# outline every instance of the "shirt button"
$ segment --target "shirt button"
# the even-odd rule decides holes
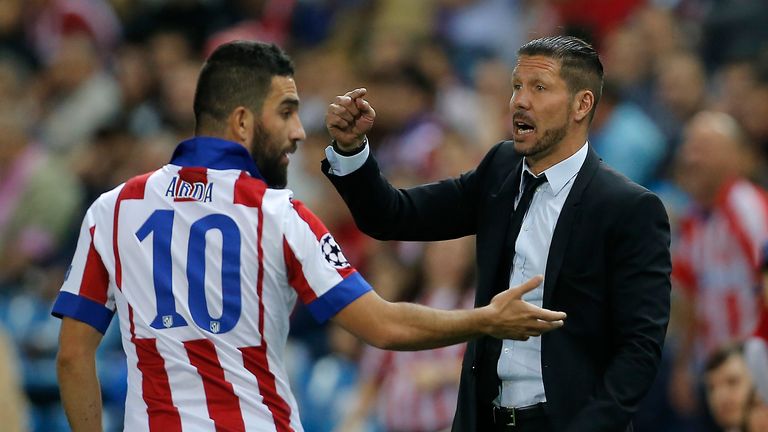
[[[504,353],[508,354],[510,351],[510,349],[509,348],[505,348],[504,351]]]

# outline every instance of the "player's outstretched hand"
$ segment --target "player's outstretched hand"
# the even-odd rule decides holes
[[[535,306],[522,300],[523,295],[529,292],[541,284],[543,280],[543,276],[536,276],[516,287],[508,289],[496,295],[488,306],[492,312],[493,321],[489,332],[491,336],[501,339],[526,340],[532,336],[537,336],[563,326],[566,316],[565,312],[557,312]]]
[[[325,120],[327,129],[341,150],[350,151],[360,146],[367,132],[372,128],[376,113],[369,103],[363,97],[368,93],[366,88],[358,88],[341,96],[337,96],[327,109]]]

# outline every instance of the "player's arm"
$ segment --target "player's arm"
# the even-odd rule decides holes
[[[57,372],[63,406],[73,432],[102,431],[102,404],[100,387],[96,371],[95,357],[96,351],[103,337],[102,333],[90,325],[65,316],[62,321],[57,359]]]
[[[566,314],[539,308],[520,299],[542,282],[542,277],[538,276],[519,286],[507,290],[495,296],[488,306],[466,310],[441,310],[410,303],[394,303],[386,301],[372,290],[362,295],[339,312],[333,319],[346,329],[370,344],[380,348],[394,350],[415,350],[428,349],[460,343],[486,334],[501,339],[525,340],[562,326]]]

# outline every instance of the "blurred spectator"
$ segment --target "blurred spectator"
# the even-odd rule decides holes
[[[750,153],[739,125],[727,113],[701,112],[688,123],[680,152],[677,179],[694,201],[688,213],[682,220],[679,237],[673,248],[674,315],[672,333],[679,337],[671,385],[672,402],[679,413],[691,415],[697,410],[695,377],[704,360],[714,349],[732,340],[746,337],[754,331],[759,311],[757,294],[759,250],[768,238],[768,201],[765,192],[745,179],[749,171]]]
[[[630,101],[622,99],[618,85],[606,79],[603,88],[603,93],[595,114],[589,140],[596,152],[602,157],[605,162],[637,183],[647,186],[654,180],[659,165],[666,153],[666,143],[665,138],[653,121],[635,104]]]
[[[27,133],[30,120],[26,112],[5,107],[0,107],[0,191],[0,283],[15,283],[34,265],[40,265],[55,255],[74,216],[81,199],[81,192],[76,179],[66,166],[46,153],[42,147],[31,140]]]
[[[67,38],[76,33],[86,35],[93,43],[93,49],[98,57],[105,59],[118,41],[121,30],[120,24],[109,2],[98,0],[29,0],[25,2],[27,18],[26,25],[26,34],[29,41],[29,45],[33,50],[39,62],[47,66],[56,62],[56,58],[61,56]]]
[[[758,145],[763,157],[768,156],[768,122],[765,121],[768,117],[768,45],[766,45],[762,55],[755,61],[754,66],[755,79],[754,84],[749,93],[743,102],[745,106],[744,116],[743,120],[744,126],[751,139]]]
[[[603,60],[606,79],[609,79],[619,87],[623,98],[633,102],[648,111],[652,102],[653,90],[653,82],[652,78],[654,62],[650,45],[645,43],[643,34],[637,26],[624,26],[616,29],[607,35],[603,44],[605,48],[602,50],[601,59]]]
[[[361,367],[360,398],[338,431],[349,432],[361,430],[373,407],[376,406],[376,418],[384,431],[412,432],[448,430],[451,426],[456,404],[461,363],[465,347],[463,344],[422,352],[389,352],[365,346]],[[442,309],[472,308],[474,293],[471,289],[473,274],[473,238],[465,237],[460,239],[437,243],[426,243],[421,279],[417,281],[415,302]],[[401,294],[406,296],[403,300],[408,299],[408,292]]]
[[[667,149],[661,170],[662,175],[666,175],[672,164],[674,157],[681,142],[684,127],[695,114],[707,107],[706,77],[703,64],[695,54],[685,51],[680,51],[670,54],[658,60],[655,69],[656,83],[655,100],[651,108],[651,116],[664,134],[667,142]]]
[[[214,49],[222,44],[236,40],[257,40],[274,43],[284,46],[287,40],[291,17],[297,2],[296,0],[239,0],[232,2],[236,10],[241,13],[240,17],[246,18],[234,25],[212,35],[207,41],[202,55],[207,58]]]
[[[465,79],[473,74],[474,67],[478,61],[490,58],[499,58],[507,65],[512,66],[516,59],[516,48],[531,38],[557,32],[558,18],[552,6],[552,2],[539,1],[475,0],[439,0],[437,32],[448,44],[453,62],[459,75]]]
[[[354,406],[359,397],[357,384],[359,372],[357,362],[359,360],[362,343],[356,337],[332,322],[328,328],[328,336],[331,352],[313,362],[298,380],[296,394],[298,402],[302,407],[302,424],[306,432],[331,432],[346,416]],[[360,428],[357,432],[363,432],[364,428]]]
[[[746,341],[745,348],[745,357],[748,365],[753,372],[756,390],[759,397],[768,404],[768,243],[766,243],[762,249],[761,262],[762,284],[761,297],[760,302],[762,306],[760,321],[753,336]]]
[[[122,104],[121,110],[128,127],[133,134],[140,137],[145,137],[160,132],[162,126],[159,109],[156,101],[153,97],[158,87],[157,76],[151,68],[146,68],[149,61],[149,55],[141,45],[124,45],[116,52],[115,63],[116,78],[120,87]]]
[[[24,30],[24,0],[2,0],[0,3],[0,55],[5,55],[19,58],[27,66],[35,65],[36,61],[34,55],[26,46]]]
[[[761,1],[721,0],[701,3],[708,3],[708,11],[702,24],[702,57],[710,68],[735,59],[754,57],[768,42],[768,26],[765,25],[768,20],[768,3]]]
[[[571,33],[593,42],[599,47],[602,38],[612,30],[620,25],[640,6],[644,4],[647,0],[626,0],[622,1],[604,0],[555,0],[555,4],[564,24],[568,27]]]
[[[746,122],[750,112],[749,99],[757,83],[756,71],[754,62],[747,58],[742,59],[734,59],[724,63],[717,68],[713,77],[714,90],[713,94],[714,98],[713,102],[714,108],[727,113],[732,116],[749,131],[749,126]]]
[[[171,66],[161,75],[159,93],[162,118],[165,129],[174,136],[175,141],[181,141],[193,135],[195,124],[195,119],[192,107],[197,77],[200,67],[199,62],[188,60]]]
[[[429,172],[431,154],[441,143],[444,137],[444,128],[441,121],[437,117],[434,110],[436,85],[414,64],[408,64],[390,71],[374,75],[370,87],[370,99],[377,108],[377,126],[381,126],[382,137],[371,142],[380,142],[378,154],[382,169],[392,171],[396,170],[419,175],[425,175]]]
[[[56,51],[42,76],[37,89],[41,113],[40,133],[43,143],[61,154],[67,154],[76,146],[84,144],[97,129],[115,117],[120,107],[120,90],[116,81],[105,69],[94,40],[85,32],[74,32],[62,35]]]
[[[22,389],[19,379],[19,370],[18,359],[11,339],[7,337],[6,333],[2,325],[0,325],[0,421],[3,431],[10,432],[23,432],[28,430],[28,418],[27,401]]]
[[[746,425],[751,408],[754,403],[753,398],[754,389],[751,375],[744,358],[744,346],[740,343],[727,345],[713,352],[705,364],[704,375],[708,405],[716,424],[725,432],[748,432]]]

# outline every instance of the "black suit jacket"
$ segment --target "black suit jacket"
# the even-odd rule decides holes
[[[541,358],[547,409],[556,431],[631,431],[631,418],[656,376],[669,316],[670,275],[669,222],[663,205],[655,195],[612,170],[590,149],[562,210],[553,235],[546,268],[543,307],[568,313],[564,327],[542,335]],[[394,189],[382,176],[372,155],[359,170],[342,177],[330,175],[327,159],[322,167],[349,207],[360,230],[380,240],[441,240],[476,234],[478,282],[476,306],[488,305],[493,295],[508,287],[509,273],[505,242],[519,182],[522,159],[514,150],[511,140],[495,145],[474,171],[440,182],[403,190]],[[490,431],[491,401],[498,395],[499,381],[496,372],[498,342],[486,337],[470,342],[464,358],[459,399],[453,431]]]

